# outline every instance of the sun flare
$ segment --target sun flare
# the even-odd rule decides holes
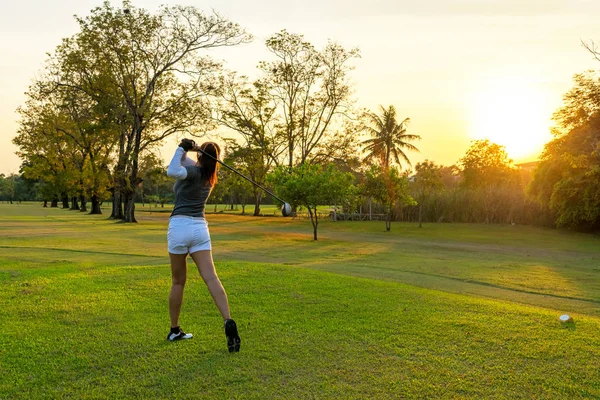
[[[538,89],[524,82],[519,82],[515,80],[497,80],[482,84],[482,88],[474,92],[471,109],[472,110],[470,134],[473,139],[488,139],[495,143],[505,146],[508,156],[516,162],[529,161],[537,158],[543,149],[545,143],[551,139],[550,131],[552,108],[542,90]]]

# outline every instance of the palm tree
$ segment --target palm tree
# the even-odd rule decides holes
[[[378,115],[372,112],[365,112],[367,123],[362,126],[372,137],[362,142],[365,147],[364,149],[367,153],[364,161],[369,162],[374,159],[378,159],[383,167],[388,168],[393,160],[399,165],[401,164],[401,159],[411,166],[410,161],[404,151],[406,150],[419,151],[416,147],[408,142],[422,139],[419,135],[406,134],[406,127],[410,119],[406,118],[399,124],[396,119],[396,111],[394,107],[390,105],[387,109],[380,105],[381,115]]]

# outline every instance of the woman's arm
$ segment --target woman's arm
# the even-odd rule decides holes
[[[182,147],[178,147],[167,169],[167,176],[175,178],[179,180],[184,180],[187,176],[187,172],[186,168],[181,164],[186,157],[186,151]]]
[[[188,166],[195,166],[197,162],[187,156],[187,153],[185,153],[182,159],[181,164],[181,165],[185,167]]]

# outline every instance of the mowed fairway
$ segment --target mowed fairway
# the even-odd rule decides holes
[[[40,204],[0,205],[0,399],[64,398],[83,399],[231,399],[345,399],[432,398],[557,399],[600,398],[600,237],[520,226],[427,224],[420,230],[416,224],[392,224],[392,232],[384,233],[384,222],[323,222],[319,227],[319,242],[312,241],[312,228],[308,220],[208,214],[216,265],[242,336],[242,351],[236,355],[227,353],[221,319],[194,267],[190,264],[181,322],[184,329],[196,335],[191,341],[170,343],[165,340],[169,325],[167,303],[170,280],[166,243],[167,212],[148,212],[138,206],[138,225],[126,225],[72,211],[41,208]],[[557,318],[564,312],[574,316],[575,324],[562,325]]]

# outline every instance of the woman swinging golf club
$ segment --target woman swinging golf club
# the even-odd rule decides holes
[[[174,186],[175,204],[170,218],[167,237],[172,276],[172,284],[169,297],[169,309],[172,329],[166,338],[171,341],[193,338],[193,334],[185,333],[178,325],[187,273],[187,254],[189,254],[197,266],[199,272],[224,320],[224,327],[229,352],[239,351],[241,342],[235,322],[231,319],[227,295],[216,273],[211,252],[211,241],[207,224],[204,218],[205,204],[217,180],[217,161],[220,150],[217,144],[210,142],[204,143],[198,148],[193,140],[182,139],[167,169],[167,176],[178,179]],[[200,149],[197,163],[187,157],[186,152]],[[213,157],[202,157],[203,152]]]

